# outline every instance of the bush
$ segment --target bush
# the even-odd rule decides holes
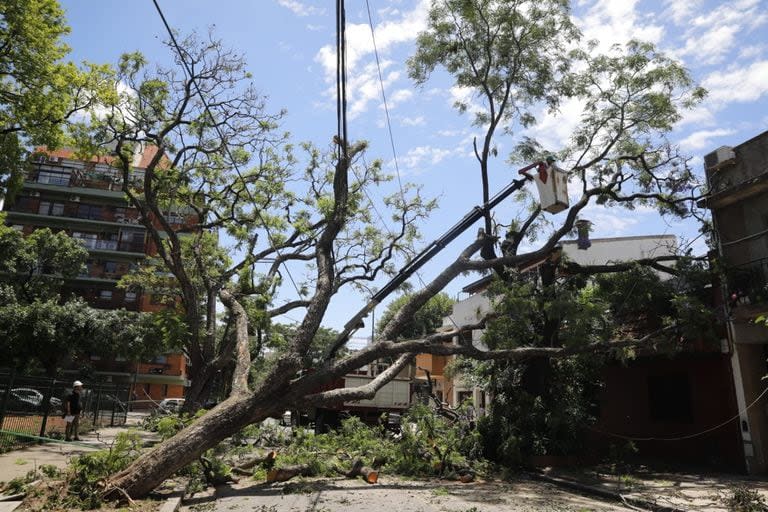
[[[750,489],[745,486],[737,486],[731,491],[731,495],[725,500],[729,511],[738,512],[768,512],[768,505],[765,498],[758,492]]]
[[[88,509],[99,508],[102,503],[102,494],[104,490],[104,483],[109,476],[123,469],[138,456],[141,445],[140,437],[134,432],[120,432],[116,438],[112,446],[108,449],[82,455],[73,459],[67,484],[69,489],[68,496],[63,504]]]

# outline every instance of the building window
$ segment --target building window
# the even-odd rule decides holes
[[[127,291],[129,292],[125,292],[125,296],[124,298],[125,302],[135,302],[137,299],[137,293],[135,292]]]
[[[84,204],[79,204],[77,211],[77,217],[80,218],[94,220],[102,220],[102,208],[99,206]]]
[[[61,216],[64,214],[64,203],[52,203],[48,201],[40,201],[38,208],[38,214],[44,215]]]
[[[110,290],[100,290],[99,295],[99,299],[102,300],[112,300],[112,296],[113,292]]]
[[[151,395],[151,384],[147,383],[144,383],[143,387],[144,389],[144,394],[148,397],[152,396]]]
[[[43,184],[47,184],[65,186],[69,184],[70,175],[66,172],[40,171],[37,178],[37,182]]]
[[[674,373],[648,377],[648,395],[650,419],[653,421],[666,422],[689,423],[693,422],[691,387],[687,373]]]
[[[168,384],[164,384],[163,387],[163,397],[167,397],[168,395]]]
[[[107,274],[114,274],[117,272],[118,264],[117,262],[111,261],[107,261],[105,262],[104,263],[104,272]]]

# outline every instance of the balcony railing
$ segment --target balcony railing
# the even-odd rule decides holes
[[[145,248],[143,243],[122,241],[93,239],[75,238],[85,247],[92,250],[105,250],[131,252],[142,253]]]
[[[768,257],[730,268],[727,273],[730,298],[735,304],[755,304],[768,302]]]
[[[138,212],[132,208],[98,205],[69,201],[63,202],[45,198],[20,197],[10,210],[16,212],[69,218],[139,225]]]

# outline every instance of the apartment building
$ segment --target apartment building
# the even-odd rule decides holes
[[[754,320],[768,312],[768,130],[734,147],[724,146],[704,156],[704,162],[709,192],[702,204],[711,210],[715,236],[724,276],[724,292],[721,298],[726,311],[725,320],[733,379],[739,411],[739,428],[745,463],[750,473],[766,473],[768,469],[768,355],[768,327]]]
[[[131,206],[122,190],[123,182],[122,174],[110,164],[112,158],[97,158],[87,161],[79,160],[70,148],[51,151],[41,148],[33,155],[21,190],[13,203],[6,205],[7,223],[26,234],[44,226],[55,231],[64,231],[81,243],[90,253],[81,275],[65,283],[65,292],[81,296],[93,307],[103,309],[124,309],[132,311],[155,311],[165,307],[151,294],[136,290],[121,289],[116,286],[119,279],[146,258],[156,254],[156,250],[139,218],[139,212]],[[130,382],[135,384],[134,397],[140,400],[160,400],[167,397],[182,397],[187,380],[185,358],[180,354],[159,354],[153,361],[140,362],[118,361],[94,361],[94,366],[104,379],[113,382]],[[134,155],[131,179],[138,187],[142,184],[145,167],[158,151],[153,147],[148,147]],[[174,224],[183,224],[186,220],[183,215],[169,211],[167,218]]]

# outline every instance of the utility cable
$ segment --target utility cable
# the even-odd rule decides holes
[[[152,0],[155,7],[165,27],[174,46],[185,71],[194,87],[197,94],[219,137],[236,173],[240,179],[249,198],[255,205],[256,202],[239,168],[236,160],[232,155],[221,130],[216,122],[207,102],[195,79],[191,69],[185,58],[184,53],[181,49],[171,28],[157,0]],[[273,246],[278,256],[282,259],[280,252],[275,243],[268,226],[257,207],[254,211],[261,221],[270,242]],[[297,294],[301,297],[301,293],[287,265],[284,261],[283,263],[284,268],[292,283]]]
[[[669,438],[647,437],[635,437],[607,432],[590,426],[590,430],[594,431],[598,433],[618,438],[630,441],[678,441],[685,440],[701,436],[721,428],[731,422],[740,418],[742,414],[744,414],[764,396],[768,393],[768,388],[765,388],[759,396],[743,409],[739,410],[736,415],[721,423],[715,426],[694,434],[680,436]]]
[[[386,97],[379,55],[377,47],[371,12],[369,2],[369,0],[366,0],[366,4],[369,23],[372,39],[380,86],[389,136],[396,172],[398,183],[400,190],[401,196],[404,200],[404,191],[401,178],[396,150],[388,105]]]

